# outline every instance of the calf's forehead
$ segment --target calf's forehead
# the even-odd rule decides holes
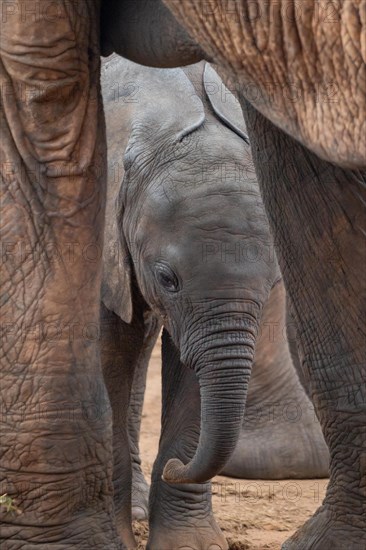
[[[156,197],[154,201],[147,201],[137,218],[135,234],[136,240],[140,241],[148,240],[150,250],[160,246],[177,245],[181,248],[188,249],[195,244],[203,242],[214,242],[231,243],[236,240],[252,239],[270,241],[268,222],[260,196],[254,193],[250,194],[235,189],[222,193],[220,189],[213,189],[211,193],[196,193],[182,198],[169,200],[166,196],[162,197]]]

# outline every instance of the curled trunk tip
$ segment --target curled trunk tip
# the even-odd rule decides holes
[[[181,484],[186,483],[197,483],[197,479],[189,479],[187,476],[187,467],[178,459],[170,459],[165,466],[163,471],[162,478],[164,482],[171,483]],[[208,480],[202,480],[203,482]]]
[[[239,331],[236,327],[230,331],[230,344],[223,347],[220,337],[213,337],[202,347],[204,351],[193,365],[197,376],[200,389],[201,407],[201,419],[199,440],[193,457],[185,464],[176,457],[169,460],[163,470],[162,479],[166,482],[172,484],[194,484],[207,482],[220,472],[234,451],[239,438],[244,415],[246,395],[252,364],[254,349],[254,336],[243,328]]]

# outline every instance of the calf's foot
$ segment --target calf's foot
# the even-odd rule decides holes
[[[149,486],[141,470],[140,465],[133,464],[132,472],[132,496],[131,500],[132,506],[132,519],[135,520],[144,521],[148,519]]]
[[[122,550],[137,550],[137,544],[131,529],[130,515],[126,516],[125,510],[121,510],[118,512],[116,512],[116,522],[117,530],[122,542]],[[107,549],[107,546],[103,547]]]
[[[194,485],[169,485],[160,480],[156,480],[151,489],[150,506],[150,529],[147,550],[228,550],[227,542],[216,522],[211,507],[210,483]]]

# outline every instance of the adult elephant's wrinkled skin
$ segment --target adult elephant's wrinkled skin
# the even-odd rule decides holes
[[[280,0],[276,1],[258,0],[238,0],[233,2],[225,0],[142,0],[136,8],[132,0],[107,0],[102,4],[107,30],[102,35],[102,50],[108,53],[115,51],[142,64],[161,66],[176,66],[178,60],[183,64],[191,62],[200,55],[217,64],[227,77],[234,77],[247,100],[269,120],[321,157],[336,164],[355,169],[366,166],[365,95],[366,91],[364,34],[365,30],[365,0],[347,0],[332,2],[325,0]],[[131,48],[129,36],[141,37],[138,48]],[[165,6],[170,9],[178,22],[173,21]]]
[[[325,477],[328,471],[328,452],[310,404],[293,367],[286,339],[286,314],[285,295],[254,171],[244,120],[239,104],[209,64],[200,63],[185,69],[150,69],[112,55],[102,65],[102,87],[106,120],[109,174],[108,181],[102,293],[102,364],[114,414],[115,502],[121,532],[127,531],[123,521],[130,507],[131,497],[127,490],[130,458],[126,441],[131,440],[133,477],[132,502],[134,518],[146,514],[147,488],[140,466],[138,439],[147,365],[161,325],[166,332],[163,339],[163,426],[159,452],[153,471],[150,510],[149,549],[179,549],[183,543],[197,550],[209,548],[210,544],[226,546],[212,515],[209,478],[200,465],[186,467],[197,470],[202,482],[193,488],[187,482],[176,489],[162,481],[168,459],[178,456],[181,461],[204,461],[216,470],[234,452],[223,472],[236,476],[273,479],[280,477]],[[246,415],[243,420],[241,409],[247,393],[247,373],[254,362]],[[129,392],[133,392],[126,421]],[[129,421],[129,434],[123,430]],[[122,371],[121,365],[128,365],[128,370]],[[241,434],[232,436],[233,428]]]
[[[105,203],[105,134],[99,87],[100,66],[97,27],[98,9],[92,2],[83,2],[76,17],[70,2],[59,2],[60,16],[46,26],[44,18],[2,16],[0,73],[1,77],[1,228],[2,250],[1,298],[3,330],[1,344],[1,494],[7,493],[21,513],[9,512],[1,506],[1,540],[3,549],[64,548],[122,548],[113,520],[112,455],[111,413],[98,356],[98,334],[100,265]],[[13,8],[30,7],[30,3],[12,3]]]
[[[4,190],[2,204],[2,303],[5,332],[2,343],[2,451],[2,491],[16,499],[21,515],[2,511],[4,548],[118,548],[112,498],[112,449],[111,416],[98,355],[99,293],[105,183],[103,122],[98,89],[99,47],[104,53],[120,52],[137,62],[159,66],[176,66],[205,58],[219,65],[218,71],[238,84],[260,185],[297,333],[301,369],[330,450],[330,484],[320,511],[285,544],[286,549],[364,548],[366,544],[365,497],[365,331],[364,312],[365,214],[365,155],[364,0],[330,2],[317,0],[266,2],[239,0],[233,5],[223,1],[165,0],[112,0],[58,1],[55,12],[47,0],[36,2],[36,14],[29,14],[29,3],[1,1],[1,173]],[[336,89],[336,101],[321,100],[330,80],[331,97]],[[331,23],[318,13],[329,6],[333,13]],[[181,467],[169,470],[169,480],[179,479]],[[301,93],[291,102],[294,80]],[[260,101],[250,94],[252,82],[258,90]],[[304,11],[293,20],[292,15],[299,3]],[[259,21],[252,16],[256,8],[263,8]],[[267,75],[270,82],[272,100],[268,99]],[[257,110],[244,99],[254,102]]]

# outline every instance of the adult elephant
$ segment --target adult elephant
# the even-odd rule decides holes
[[[3,419],[2,440],[3,491],[17,499],[22,515],[5,514],[2,535],[6,548],[29,547],[122,548],[115,528],[112,492],[112,442],[111,413],[100,366],[97,341],[101,271],[101,240],[105,199],[105,142],[99,89],[100,1],[50,3],[40,0],[31,14],[29,3],[1,1],[1,122],[2,132],[1,167],[3,189],[2,216],[3,268],[1,300],[5,327],[2,350]],[[364,176],[357,170],[364,167],[364,86],[362,48],[363,3],[355,0],[334,5],[336,19],[327,26],[315,10],[329,3],[303,1],[303,13],[292,18],[296,1],[263,3],[240,1],[222,13],[220,2],[200,3],[189,0],[166,2],[193,39],[158,0],[113,2],[104,0],[102,24],[103,52],[116,51],[142,63],[168,66],[191,63],[205,57],[218,62],[227,74],[238,76],[243,96],[249,95],[248,82],[267,92],[255,103],[280,129],[242,99],[257,170],[298,335],[302,369],[331,453],[331,476],[327,495],[318,513],[287,543],[286,548],[365,548],[365,387],[363,297],[364,238],[361,223],[365,199]],[[164,472],[168,481],[190,480],[192,468],[173,461]],[[329,78],[338,91],[336,102],[317,101],[317,91],[329,85]],[[299,101],[289,104],[286,97],[294,82],[300,87]],[[252,21],[250,8],[263,7],[259,20]],[[236,442],[225,445],[228,458]],[[268,89],[275,89],[272,103]]]
[[[131,508],[130,439],[133,471],[132,496],[132,516],[146,517],[148,489],[141,470],[138,444],[146,371],[153,347],[163,324],[163,372],[162,429],[158,455],[153,469],[150,502],[149,548],[158,550],[178,548],[183,545],[195,548],[209,548],[210,544],[226,545],[212,514],[210,483],[182,484],[178,488],[162,482],[162,473],[167,460],[177,453],[185,461],[193,456],[200,436],[206,443],[199,460],[212,462],[212,468],[219,471],[221,455],[216,445],[242,422],[242,398],[236,396],[253,365],[253,374],[249,383],[246,411],[238,444],[229,463],[221,470],[225,474],[254,478],[323,477],[328,475],[328,452],[313,411],[291,361],[286,334],[286,304],[284,289],[259,191],[240,105],[209,64],[202,62],[183,69],[156,69],[143,67],[114,55],[102,64],[102,84],[108,144],[108,183],[102,291],[102,366],[113,410],[114,428],[114,475],[115,501],[118,524],[125,537],[129,529],[125,522]],[[204,419],[200,427],[200,410]]]
[[[191,40],[184,46],[180,27],[176,27],[160,3],[143,2],[140,8],[146,15],[128,22],[130,31],[145,38],[139,51],[131,51],[124,41],[125,34],[116,32],[119,26],[117,9],[105,40],[106,52],[111,48],[142,63],[155,64],[160,45],[169,54],[164,57],[165,64],[175,63],[176,54],[196,52],[198,43],[205,57],[216,63],[224,77],[232,80],[241,97],[262,195],[269,219],[297,333],[302,377],[308,388],[330,450],[330,481],[325,499],[318,511],[284,546],[285,550],[304,549],[342,548],[347,544],[360,549],[366,545],[366,500],[365,496],[366,470],[364,455],[366,440],[366,397],[365,279],[363,273],[366,260],[365,233],[365,173],[359,170],[366,168],[365,95],[365,59],[361,41],[365,31],[364,2],[350,0],[335,4],[310,0],[300,3],[292,1],[268,2],[205,2],[165,0],[165,4],[190,34]],[[165,470],[165,478],[171,482],[197,481],[200,475],[193,471],[194,460],[185,465],[176,460],[170,461]],[[151,20],[147,14],[154,3],[157,25],[147,28],[139,22]],[[147,36],[153,42],[154,48],[145,47]]]

